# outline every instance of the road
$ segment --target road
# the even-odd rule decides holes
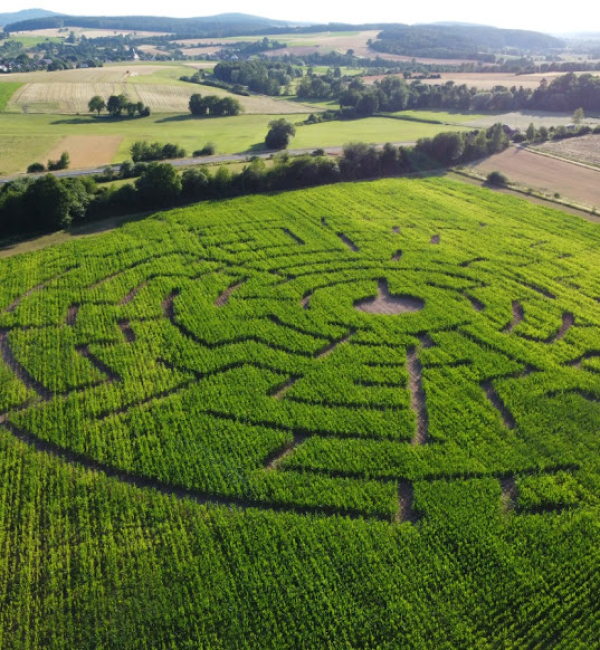
[[[267,159],[279,153],[285,152],[292,156],[301,155],[314,152],[314,148],[310,149],[293,149],[281,151],[273,150],[256,153],[249,152],[237,154],[217,155],[202,157],[196,157],[159,161],[169,163],[176,167],[189,166],[230,162],[245,162],[254,157],[258,157],[263,159]],[[48,172],[58,177],[62,177],[66,178],[102,174],[106,167],[112,167],[115,172],[119,172],[120,164],[117,164],[89,169],[75,170],[68,170],[53,172]],[[30,177],[35,178],[41,174],[33,174],[29,175],[22,173],[15,175],[0,177],[0,184],[7,183],[16,179],[26,177]],[[332,147],[324,148],[325,153],[329,155],[337,155],[341,154],[343,150],[342,145],[337,147]],[[415,144],[414,140],[409,142],[404,142],[392,143],[396,146],[411,146]],[[383,144],[378,144],[377,147],[381,148]]]

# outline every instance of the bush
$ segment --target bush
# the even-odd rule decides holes
[[[68,168],[70,163],[70,158],[68,152],[64,151],[60,157],[57,161],[48,160],[47,167],[48,171],[54,171],[63,170]]]
[[[521,143],[526,141],[527,139],[525,135],[522,132],[518,131],[512,136],[512,141],[515,143]]]
[[[37,162],[28,166],[27,171],[27,173],[40,173],[46,171],[46,170],[45,166],[41,163]]]
[[[133,162],[148,162],[160,160],[185,157],[186,153],[184,149],[175,144],[171,143],[162,144],[157,142],[148,143],[147,141],[137,141],[132,146],[130,151],[132,156]]]
[[[488,174],[486,179],[489,184],[495,185],[499,185],[503,186],[508,183],[508,179],[502,172],[494,170]]]
[[[130,178],[134,176],[134,167],[132,161],[127,160],[122,162],[119,169],[119,178],[124,179]]]
[[[210,156],[216,154],[216,146],[213,142],[209,142],[201,149],[197,150],[193,152],[193,156]]]
[[[164,207],[172,205],[179,198],[182,188],[181,178],[173,166],[167,163],[161,163],[153,162],[147,168],[140,178],[135,183],[135,187],[142,204],[153,207],[157,206]]]
[[[279,118],[270,122],[269,125],[270,128],[265,139],[265,144],[268,149],[285,149],[289,143],[290,136],[294,136],[296,132],[294,125],[283,118]]]

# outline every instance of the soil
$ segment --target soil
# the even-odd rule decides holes
[[[559,193],[561,197],[583,204],[600,208],[600,171],[576,165],[570,162],[540,155],[526,149],[515,147],[511,147],[502,152],[470,166],[486,174],[492,171],[499,171],[505,174],[510,180],[534,189],[552,194]]]
[[[511,333],[516,326],[523,320],[524,316],[524,311],[522,306],[519,301],[512,301],[512,315],[513,313],[512,321],[504,328],[503,332],[507,333]]]
[[[104,135],[100,136],[88,135],[73,135],[64,137],[47,155],[48,160],[55,160],[59,159],[62,153],[68,151],[70,158],[70,168],[75,169],[95,167],[104,164],[113,160],[123,139],[123,135]]]
[[[214,305],[217,307],[221,307],[225,306],[228,302],[230,295],[242,285],[247,281],[244,279],[231,286],[227,289],[215,300]]]
[[[585,136],[570,138],[555,142],[547,142],[536,146],[535,149],[543,152],[548,153],[577,162],[600,166],[600,134],[591,134]]]
[[[388,287],[387,280],[381,279],[378,283],[378,294],[376,298],[369,298],[359,301],[354,304],[355,309],[366,313],[386,315],[390,315],[412,313],[420,310],[424,308],[425,304],[423,300],[415,297],[394,295],[390,294]]]
[[[428,415],[426,405],[426,395],[422,383],[422,367],[418,356],[417,349],[413,347],[407,350],[407,367],[409,374],[409,385],[411,408],[415,412],[417,425],[415,434],[412,440],[412,445],[424,445],[428,443]]]
[[[516,424],[513,417],[504,404],[494,387],[492,381],[484,381],[481,385],[488,399],[491,403],[498,411],[503,421],[505,427],[511,430],[515,428]]]
[[[342,242],[348,246],[352,252],[357,252],[360,250],[359,249],[353,241],[342,233],[337,233],[338,236]]]

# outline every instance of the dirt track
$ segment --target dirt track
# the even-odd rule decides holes
[[[511,147],[505,151],[470,166],[485,173],[495,170],[501,171],[511,180],[540,191],[560,194],[562,198],[569,199],[575,202],[600,208],[600,172],[565,161],[537,154],[522,148]]]

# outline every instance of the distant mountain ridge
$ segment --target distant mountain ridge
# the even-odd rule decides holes
[[[264,29],[280,28],[296,26],[300,23],[276,20],[240,13],[224,13],[206,17],[176,18],[153,16],[87,16],[49,15],[7,23],[4,27],[5,31],[28,31],[67,27],[77,27],[91,29],[101,29],[166,32],[181,35],[190,34],[194,37],[231,34],[257,31]]]
[[[512,29],[503,29],[484,25],[446,24],[432,24],[402,25],[389,25],[378,36],[378,40],[372,44],[373,49],[386,53],[410,56],[449,59],[455,58],[478,59],[483,55],[489,55],[505,48],[511,48],[527,52],[564,47],[564,42],[560,39],[540,32]]]
[[[60,15],[55,12],[37,8],[32,9],[27,9],[15,12],[5,13],[0,13],[0,27],[4,27],[6,25],[11,23]]]

